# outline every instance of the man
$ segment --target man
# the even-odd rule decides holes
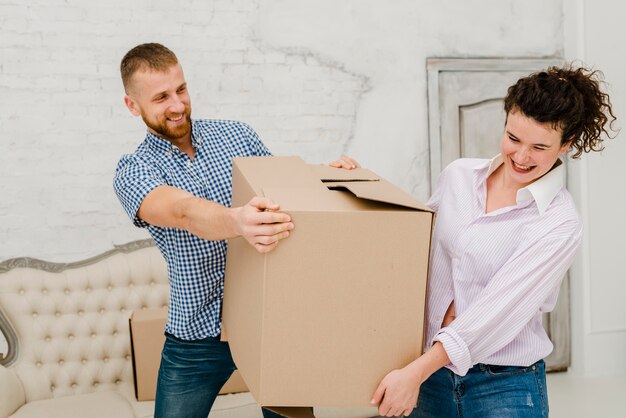
[[[171,417],[206,418],[219,391],[235,369],[228,344],[220,342],[221,324],[220,320],[226,252],[226,239],[242,236],[261,253],[272,251],[281,240],[287,238],[294,227],[288,214],[280,212],[280,206],[267,198],[255,197],[244,206],[231,208],[231,178],[232,158],[243,156],[270,156],[268,150],[249,126],[236,121],[192,120],[190,100],[182,68],[173,52],[160,44],[150,43],[132,48],[121,61],[121,74],[126,94],[124,100],[132,115],[142,117],[148,130],[144,141],[133,154],[123,156],[118,165],[114,180],[114,188],[123,207],[136,226],[147,228],[167,262],[170,286],[170,298],[165,342],[157,383],[155,418]],[[331,165],[350,169],[357,166],[353,159],[342,157]],[[274,413],[263,409],[264,417],[277,417]]]

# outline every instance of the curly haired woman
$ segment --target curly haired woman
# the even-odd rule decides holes
[[[520,79],[508,89],[504,104],[507,117],[499,155],[491,160],[459,159],[447,166],[441,174],[435,191],[428,204],[437,214],[432,240],[425,353],[402,369],[392,371],[382,380],[372,400],[382,416],[439,417],[548,417],[548,410],[544,359],[554,348],[542,326],[542,315],[554,308],[563,276],[572,263],[582,235],[582,224],[571,196],[564,186],[564,166],[561,160],[571,151],[576,159],[584,153],[603,149],[602,143],[615,120],[608,95],[602,91],[599,71],[569,67],[553,67]]]

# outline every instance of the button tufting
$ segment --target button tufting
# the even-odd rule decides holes
[[[48,289],[44,288],[42,290],[43,295],[44,294],[48,294]]]
[[[96,337],[96,333],[92,333],[90,334],[91,338],[95,338]]]
[[[25,290],[21,288],[21,289],[18,290],[19,295],[20,294],[24,294],[25,292]]]
[[[91,287],[88,287],[85,289],[87,293],[90,293],[92,291]]]
[[[74,339],[74,335],[73,334],[69,334],[67,338],[70,340],[73,340]]]
[[[42,362],[40,361],[38,361],[35,363],[37,367],[41,367],[42,366]]]
[[[79,316],[81,316],[85,313],[81,310],[79,310],[78,313]]]
[[[32,312],[32,314],[33,318],[34,318],[38,317],[38,313],[36,312]]]
[[[109,284],[107,287],[107,290],[112,290],[113,286],[112,288],[112,285]]]
[[[109,360],[109,357],[104,357],[103,360],[106,364]]]
[[[100,308],[99,311],[99,313],[104,313],[105,311],[105,309],[104,308]]]
[[[118,378],[115,382],[116,386],[117,385],[121,384],[121,380],[119,379]]]
[[[116,332],[115,330],[112,335],[115,336],[119,335],[118,334],[117,330]]]
[[[62,366],[64,364],[64,360],[62,359],[61,358],[58,362],[58,364]]]
[[[51,385],[50,387],[51,391],[54,391],[56,387],[54,386],[56,385]]]
[[[77,386],[77,384],[76,383],[72,383],[71,386],[72,388],[76,388]]]
[[[60,317],[61,315],[62,314],[58,311],[56,311],[54,315],[57,317]]]
[[[87,361],[84,357],[82,360],[81,358],[81,363],[84,364],[88,363],[87,362]]]
[[[51,341],[51,337],[49,336],[47,336],[43,339],[47,342],[50,342]]]
[[[93,384],[94,387],[98,387],[99,383],[98,381],[94,381]]]
[[[132,282],[130,282],[129,285],[129,287],[133,288],[134,287],[134,283]]]
[[[65,288],[63,292],[64,292],[65,295],[68,295],[70,293],[70,289],[69,288]]]

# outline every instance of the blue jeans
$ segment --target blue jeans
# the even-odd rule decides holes
[[[207,418],[213,404],[220,390],[236,368],[231,355],[228,343],[221,342],[219,337],[210,337],[200,340],[188,341],[180,339],[166,333],[166,339],[162,354],[158,376],[154,418]],[[270,411],[263,409],[263,416],[267,418],[279,418],[280,416]]]
[[[409,418],[476,418],[548,418],[548,404],[544,360],[540,361],[528,367],[502,366],[479,364],[471,368],[466,376],[460,377],[444,367],[436,372],[421,386],[418,405]]]

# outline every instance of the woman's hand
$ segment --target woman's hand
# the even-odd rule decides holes
[[[442,344],[437,341],[427,352],[403,368],[394,370],[387,374],[378,387],[374,394],[371,404],[374,406],[378,405],[378,413],[382,416],[390,417],[403,415],[408,417],[417,404],[421,384],[425,381],[435,372],[451,362]]]
[[[355,160],[350,157],[343,155],[340,158],[328,164],[333,167],[347,169],[349,170],[361,167],[359,163]]]
[[[412,363],[404,368],[391,371],[381,382],[375,393],[371,402],[373,406],[378,405],[378,411],[379,415],[387,417],[402,416],[400,415],[408,416],[416,406],[422,380],[417,372],[410,367],[414,364]]]

